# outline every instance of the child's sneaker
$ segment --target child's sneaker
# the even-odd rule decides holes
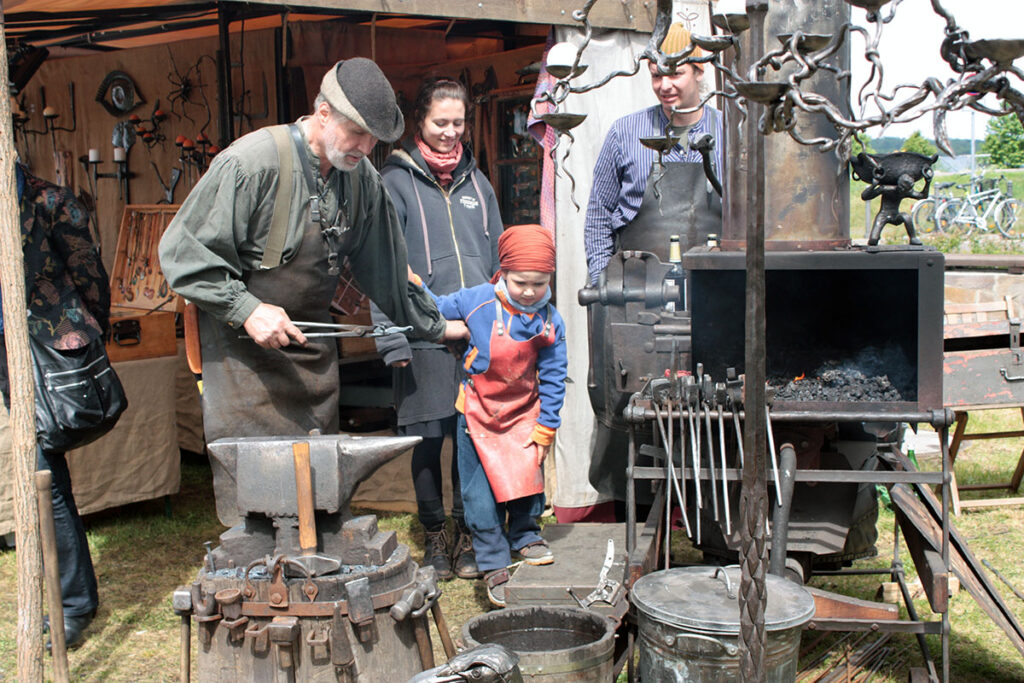
[[[483,579],[486,586],[487,596],[492,605],[499,607],[506,607],[506,585],[509,580],[510,576],[507,568],[502,568],[485,573]]]
[[[538,566],[550,564],[554,562],[554,556],[548,545],[545,541],[541,540],[529,544],[517,550],[513,550],[512,555],[513,560],[525,562],[526,564]]]

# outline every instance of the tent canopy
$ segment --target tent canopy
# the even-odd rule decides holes
[[[401,13],[394,13],[394,4],[388,0],[304,0],[286,5],[277,0],[134,0],[129,8],[120,0],[7,0],[3,5],[6,36],[9,44],[88,50],[109,50],[216,35],[220,21],[227,21],[231,31],[241,30],[243,21],[247,30],[280,26],[285,21],[321,20],[326,17],[368,24],[388,22],[397,19],[415,19],[416,27],[444,21],[448,33],[471,35],[480,30],[483,22],[502,22],[580,26],[572,14],[582,6],[582,0],[445,0],[406,0],[401,3]],[[654,18],[654,3],[636,0],[595,4],[589,17],[594,28],[613,28],[650,32]]]

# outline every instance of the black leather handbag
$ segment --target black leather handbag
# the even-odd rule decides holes
[[[122,385],[110,364],[102,340],[94,339],[85,347],[72,350],[58,350],[40,342],[29,334],[36,384],[36,423],[37,443],[47,452],[65,452],[83,446],[99,438],[112,429],[129,404]]]

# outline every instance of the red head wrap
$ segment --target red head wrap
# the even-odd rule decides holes
[[[513,271],[554,272],[556,263],[554,241],[550,231],[537,224],[524,224],[506,228],[499,238],[498,245],[498,252],[501,271]],[[492,282],[497,282],[500,277],[500,271],[492,278]]]

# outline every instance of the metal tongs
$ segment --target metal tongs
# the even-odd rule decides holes
[[[303,331],[304,336],[308,338],[321,337],[355,337],[370,338],[411,331],[413,326],[386,326],[382,324],[364,325],[337,323],[326,323],[302,321],[292,321],[294,325]],[[319,329],[328,331],[320,331],[306,332],[305,328]],[[251,338],[246,333],[238,338]]]

